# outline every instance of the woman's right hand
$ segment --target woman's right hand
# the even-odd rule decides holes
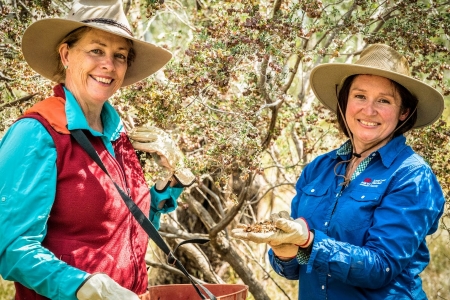
[[[102,273],[95,273],[90,276],[79,288],[76,294],[78,300],[139,300],[140,298],[133,292],[122,287],[107,275]]]
[[[279,258],[280,260],[285,261],[295,258],[299,249],[299,246],[292,244],[287,244],[275,245],[273,246],[269,243],[275,256]]]

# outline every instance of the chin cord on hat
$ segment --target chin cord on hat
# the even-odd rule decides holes
[[[353,135],[348,126],[346,119],[339,102],[338,91],[338,85],[335,85],[337,104],[339,112],[340,113],[347,131],[352,147],[352,154],[349,160],[342,161],[337,163],[334,168],[334,172],[336,176],[345,178],[341,185],[345,187],[350,183],[350,178],[345,175],[337,174],[336,169],[340,164],[352,162],[355,158],[361,158],[363,153],[375,147],[387,139],[391,139],[394,133],[402,127],[410,118],[415,113],[417,109],[417,104],[412,113],[410,113],[406,120],[401,123],[389,136],[381,140],[374,145],[358,153],[354,151],[356,149],[353,138]]]

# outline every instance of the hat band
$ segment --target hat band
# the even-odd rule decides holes
[[[111,19],[101,18],[96,18],[92,19],[89,19],[83,20],[80,22],[85,23],[98,23],[110,25],[117,27],[123,30],[128,33],[132,38],[133,36],[133,35],[131,31],[124,25],[118,22]]]

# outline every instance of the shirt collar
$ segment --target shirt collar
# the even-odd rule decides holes
[[[389,167],[402,150],[406,147],[406,138],[402,135],[398,135],[400,136],[395,137],[391,140],[385,145],[372,153],[377,153],[381,158],[382,162],[385,167]],[[352,147],[350,140],[348,140],[335,151],[330,152],[330,156],[331,156],[335,159],[340,158],[344,160],[348,160],[351,153]]]
[[[104,128],[104,132],[102,133],[92,129],[89,125],[80,106],[73,95],[68,89],[64,87],[65,94],[66,100],[65,108],[69,130],[78,129],[89,130],[93,136],[103,136],[107,137],[109,141],[114,141],[119,137],[121,132],[124,132],[124,127],[120,117],[111,104],[107,101],[104,103],[101,114],[101,118],[103,123]]]
[[[379,153],[383,163],[385,167],[389,167],[393,162],[396,157],[407,147],[406,143],[406,139],[404,135],[400,135],[396,137],[395,137],[384,146],[378,150],[378,154]]]

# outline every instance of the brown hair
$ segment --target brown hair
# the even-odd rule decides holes
[[[73,46],[82,38],[84,34],[88,33],[88,32],[94,28],[91,27],[84,26],[76,29],[72,31],[63,38],[56,48],[57,57],[58,63],[57,68],[54,74],[54,80],[58,83],[65,83],[66,70],[63,65],[59,53],[59,47],[63,44],[67,44],[69,48]],[[127,63],[128,67],[130,67],[136,56],[135,52],[133,48],[133,42],[130,40],[125,38],[130,45],[130,49],[127,58]]]
[[[417,112],[416,108],[419,100],[404,87],[398,83],[390,79],[393,85],[395,90],[399,93],[401,100],[401,112],[406,112],[404,111],[409,110],[409,114],[405,121],[398,121],[396,128],[394,132],[394,137],[398,136],[412,129],[417,119]],[[346,78],[339,93],[338,98],[338,104],[342,110],[344,117],[340,112],[339,107],[337,107],[337,117],[338,123],[340,128],[347,137],[349,137],[349,133],[346,126],[344,118],[347,106],[348,98],[350,90],[351,85],[356,77],[361,74],[355,74],[357,75],[352,75]]]

